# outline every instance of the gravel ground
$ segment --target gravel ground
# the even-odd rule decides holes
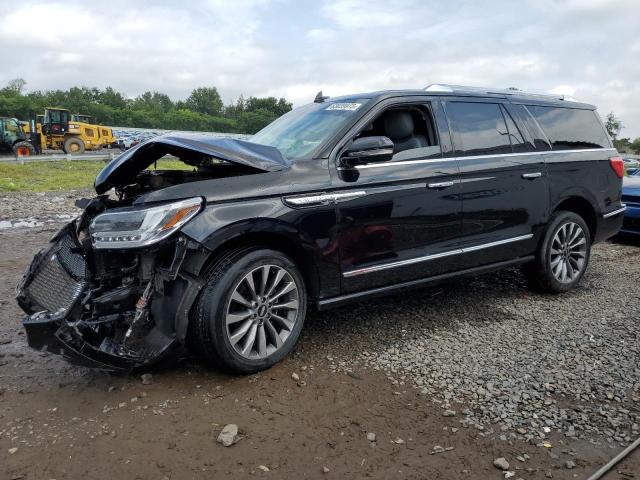
[[[27,193],[14,193],[0,195],[0,231],[18,228],[33,228],[67,221],[77,215],[80,211],[74,204],[77,199],[85,197],[90,198],[96,196],[94,191],[81,191],[49,192]]]
[[[504,440],[520,439],[542,446],[553,432],[592,441],[623,445],[640,436],[640,335],[637,330],[640,317],[640,298],[634,286],[640,285],[640,249],[635,245],[602,244],[595,247],[588,273],[577,290],[561,295],[538,294],[529,290],[517,269],[369,303],[331,316],[330,322],[348,322],[361,333],[372,337],[349,349],[358,353],[334,362],[336,369],[347,370],[356,365],[383,371],[393,383],[413,385],[451,415],[455,414],[462,426],[475,428],[486,434],[494,433]]]
[[[149,399],[140,396],[139,378],[113,379],[101,373],[70,366],[57,357],[31,351],[26,347],[12,291],[28,260],[64,219],[77,214],[73,201],[91,192],[0,196],[0,222],[24,218],[49,221],[36,226],[15,224],[1,230],[0,280],[0,462],[8,478],[101,478],[100,469],[146,478],[207,477],[212,474],[248,476],[268,474],[260,465],[292,478],[363,477],[494,479],[506,477],[492,462],[505,456],[517,478],[585,478],[640,434],[640,345],[637,326],[640,319],[640,243],[596,245],[587,274],[577,290],[559,296],[533,293],[515,269],[309,315],[298,348],[288,359],[263,375],[235,378],[209,372],[188,362],[153,373],[155,387],[147,387]],[[223,425],[238,422],[244,441],[222,452],[214,440]],[[610,478],[636,478],[640,469],[639,450],[614,470]],[[371,431],[378,433],[377,447],[365,438]],[[153,418],[139,413],[150,408]],[[84,466],[90,457],[93,469]],[[100,424],[100,430],[85,427]],[[290,378],[293,371],[301,381]]]

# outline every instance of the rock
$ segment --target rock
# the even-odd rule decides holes
[[[511,471],[506,471],[504,474],[504,478],[506,479],[514,477],[516,475],[515,472]]]
[[[111,393],[116,390],[116,387],[114,386],[110,386],[108,389],[108,393]]]
[[[141,375],[142,384],[145,385],[151,385],[152,383],[153,376],[149,373],[146,373]]]
[[[509,469],[509,464],[507,460],[503,457],[499,457],[494,460],[493,465],[497,468],[501,470],[505,471]]]
[[[322,468],[322,472],[325,473],[325,474],[330,472],[330,469],[328,467],[324,466]]]
[[[260,470],[264,471],[265,472],[269,472],[270,470],[267,466],[263,465],[259,465],[257,468]]]
[[[227,424],[222,430],[218,436],[216,440],[224,446],[228,447],[232,445],[238,441],[238,426],[235,424]]]
[[[447,417],[452,417],[456,416],[456,412],[454,410],[446,409],[442,414],[442,416]]]
[[[399,444],[403,444],[406,442],[403,439],[399,438],[395,439],[397,440],[392,440],[392,443]]]
[[[17,452],[18,451],[18,447],[15,447],[8,449],[8,453],[12,455],[13,454]]]
[[[299,375],[297,373],[293,373],[291,376],[291,377],[294,381],[298,382],[300,379]]]
[[[372,432],[368,432],[367,435],[367,440],[371,442],[375,442],[376,440],[376,434]]]
[[[575,462],[571,460],[567,460],[565,463],[565,467],[568,469],[572,469],[576,467],[576,463]]]

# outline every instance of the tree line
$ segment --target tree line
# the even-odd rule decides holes
[[[631,153],[640,154],[640,137],[636,138],[632,140],[628,137],[619,138],[621,132],[624,127],[620,119],[616,117],[614,113],[610,112],[606,117],[605,122],[606,129],[612,140],[615,148],[621,153]]]
[[[45,107],[56,107],[68,109],[73,113],[90,115],[99,123],[105,125],[157,129],[224,132],[237,133],[255,133],[275,119],[292,109],[292,104],[283,98],[267,97],[240,97],[233,103],[225,106],[216,87],[200,87],[193,90],[187,99],[174,101],[166,94],[159,92],[146,92],[133,99],[128,98],[122,93],[110,87],[103,89],[83,87],[73,87],[67,90],[55,90],[24,92],[26,82],[22,79],[17,79],[10,82],[0,90],[0,116],[14,117],[20,120],[29,120],[36,114],[43,114]]]

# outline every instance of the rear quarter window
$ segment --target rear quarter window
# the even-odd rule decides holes
[[[610,148],[609,139],[594,110],[530,105],[526,108],[536,120],[551,142],[553,150],[565,150],[595,148]]]

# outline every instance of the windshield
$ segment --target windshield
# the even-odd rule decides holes
[[[318,103],[306,105],[290,112],[279,118],[251,137],[250,142],[276,147],[286,157],[290,159],[301,158],[307,156],[322,143],[331,137],[348,122],[368,99],[359,99],[351,101]]]

